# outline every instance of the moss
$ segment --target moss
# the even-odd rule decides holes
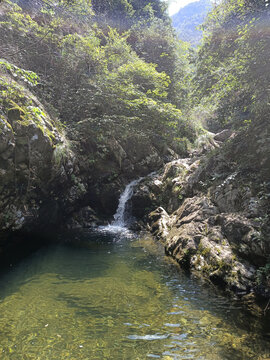
[[[2,133],[5,127],[9,127],[7,128],[10,129],[13,133],[13,129],[11,125],[3,115],[0,115],[0,134]]]
[[[238,275],[237,271],[231,271],[230,276],[226,278],[226,279],[228,283],[233,283],[238,281]]]
[[[39,78],[37,74],[31,71],[28,71],[20,68],[14,65],[3,59],[0,59],[0,71],[5,72],[13,77],[13,78],[18,79],[23,81],[27,84],[31,86],[36,86],[38,83]]]
[[[63,164],[65,164],[71,154],[70,145],[67,141],[64,141],[64,142],[55,146],[53,155],[53,159],[56,166],[59,167]]]
[[[237,259],[236,255],[234,254],[231,256],[232,262],[235,262]]]
[[[176,194],[180,192],[182,188],[182,186],[180,185],[176,185],[178,186],[174,186],[173,189],[173,193]]]
[[[216,263],[219,270],[227,271],[231,269],[233,267],[222,259],[219,259]]]
[[[197,252],[201,255],[206,256],[210,254],[211,252],[211,248],[209,247],[204,246],[202,242],[201,240],[198,246]]]
[[[47,127],[42,125],[43,124],[37,124],[38,128],[42,131],[43,135],[48,137],[52,143],[55,139],[55,136]]]
[[[203,273],[208,275],[217,269],[213,266],[207,263],[202,266],[202,271]]]
[[[267,264],[266,262],[265,266],[259,268],[256,273],[256,281],[257,285],[265,285],[265,283],[270,282],[270,259],[269,257]]]
[[[34,98],[28,90],[20,84],[5,75],[1,74],[3,75],[0,79],[0,108],[2,108],[2,111],[7,117],[13,115],[15,110],[20,114],[15,119],[14,115],[11,122],[14,121],[18,122],[22,126],[28,126],[33,123],[42,131],[43,135],[49,138],[52,143],[55,139],[55,136],[52,130],[54,125],[42,108],[38,106],[33,106],[36,102]]]

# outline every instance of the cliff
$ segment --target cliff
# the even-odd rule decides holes
[[[269,192],[270,188],[269,177],[270,169],[269,154],[269,134],[270,130],[268,121],[262,121],[261,123],[242,130],[237,134],[229,131],[199,139],[200,147],[189,158],[177,160],[166,165],[163,171],[145,180],[135,194],[133,200],[134,213],[145,220],[154,236],[163,242],[167,254],[175,259],[183,267],[200,273],[206,278],[215,283],[242,295],[252,292],[264,296],[269,296],[270,287],[269,256],[270,247],[269,236],[270,224],[269,210]],[[147,206],[150,214],[143,212],[140,205]]]

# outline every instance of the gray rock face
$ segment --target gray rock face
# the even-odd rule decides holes
[[[255,229],[244,219],[236,219],[231,215],[231,220],[224,214],[220,215],[218,209],[207,197],[195,197],[186,199],[180,208],[170,217],[165,211],[155,212],[150,214],[150,219],[151,229],[154,235],[162,239],[165,243],[165,249],[167,254],[175,258],[182,266],[200,271],[214,282],[227,286],[231,289],[238,291],[248,291],[254,283],[255,279],[255,264],[236,257],[235,253],[248,257],[254,257],[254,254],[261,255],[261,249],[254,248],[250,237],[247,236],[243,247],[236,250],[237,242],[242,242],[244,237]]]
[[[154,199],[153,205],[158,203],[159,207],[150,213],[147,220],[150,231],[164,243],[166,253],[176,259],[181,266],[198,271],[213,282],[242,294],[252,291],[268,296],[270,295],[270,275],[267,271],[270,251],[270,243],[269,238],[270,226],[269,215],[270,211],[269,194],[270,187],[269,176],[267,183],[265,176],[267,170],[270,175],[270,166],[265,164],[262,168],[260,161],[255,162],[254,157],[263,158],[263,154],[270,151],[269,132],[269,124],[264,124],[264,131],[259,134],[260,128],[248,130],[244,136],[240,133],[232,138],[227,131],[215,137],[217,141],[225,141],[230,138],[230,142],[226,144],[226,148],[220,147],[213,155],[175,161],[166,165],[162,171],[154,177],[145,180],[137,191],[138,198],[144,193],[149,202]],[[253,143],[250,147],[245,143],[256,133],[257,147],[255,154]],[[264,145],[268,142],[268,151]],[[147,187],[148,191],[143,191],[143,187]],[[246,151],[243,155],[243,147]]]
[[[63,132],[58,129],[55,122],[51,118],[40,103],[27,87],[19,82],[1,68],[0,72],[4,79],[1,90],[8,86],[14,90],[14,101],[12,98],[0,103],[0,232],[10,233],[21,231],[38,231],[42,233],[46,229],[60,225],[65,216],[72,213],[74,204],[82,197],[86,187],[76,175],[75,157]],[[14,102],[14,108],[10,109],[9,100]]]
[[[85,206],[76,212],[72,214],[72,217],[66,226],[69,229],[76,229],[89,228],[95,225],[95,226],[101,224],[100,220],[97,216],[95,212],[91,207],[87,206]]]
[[[121,121],[107,119],[85,119],[71,125],[64,131],[57,121],[51,118],[25,81],[15,72],[25,73],[10,63],[8,68],[4,65],[0,66],[1,83],[0,92],[0,232],[31,231],[43,232],[43,229],[55,228],[68,223],[67,227],[88,226],[92,222],[97,224],[97,218],[92,216],[86,219],[88,212],[80,210],[90,206],[98,213],[108,217],[113,215],[116,209],[120,193],[126,184],[137,177],[145,175],[162,166],[166,157],[172,159],[175,155],[163,141],[162,146],[140,131],[131,134],[128,126],[123,126],[122,121],[128,121],[122,117]],[[9,89],[14,90],[5,98],[9,93]]]
[[[130,133],[126,128],[119,129],[117,124],[113,125],[108,121],[101,122],[99,133],[95,127],[93,131],[93,119],[85,119],[77,124],[68,135],[73,140],[76,145],[75,152],[77,156],[80,176],[88,183],[89,195],[89,205],[94,208],[97,212],[108,216],[112,216],[116,210],[120,194],[126,184],[132,180],[148,174],[164,165],[164,159],[170,156],[171,160],[175,156],[165,144],[161,149],[148,137],[140,133]],[[147,201],[147,186],[145,186],[144,193],[138,197],[134,197],[134,202],[138,201],[136,207],[139,218],[147,207],[152,205],[153,199]]]
[[[166,211],[165,211],[161,206],[154,211],[149,214],[149,221],[151,225],[151,230],[154,236],[161,240],[165,241],[169,233],[170,225],[170,218]]]

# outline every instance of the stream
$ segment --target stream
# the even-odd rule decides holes
[[[2,273],[0,279],[0,360],[59,360],[63,359],[76,360],[134,360],[161,359],[165,360],[180,359],[209,360],[266,359],[270,356],[270,324],[266,317],[259,318],[249,313],[240,303],[227,298],[213,286],[207,285],[185,273],[168,258],[164,254],[163,248],[148,235],[136,236],[128,230],[124,219],[125,205],[132,194],[132,185],[120,204],[124,209],[120,218],[116,216],[111,225],[93,230],[84,230],[60,234],[56,239],[55,244],[42,248]]]

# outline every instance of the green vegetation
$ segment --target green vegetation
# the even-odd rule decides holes
[[[256,277],[257,284],[260,286],[263,285],[269,286],[270,278],[270,258],[268,258],[268,261],[265,266],[261,267],[257,270]]]
[[[54,149],[53,158],[54,162],[57,167],[59,167],[63,164],[65,164],[68,159],[72,154],[71,150],[70,149],[70,145],[66,139],[64,139],[66,140],[62,143],[56,145]]]
[[[50,129],[52,125],[44,111],[32,96],[28,93],[24,87],[6,75],[6,73],[11,73],[13,78],[19,76],[29,85],[34,86],[36,82],[37,77],[35,73],[25,71],[5,62],[5,67],[0,70],[0,105],[3,116],[1,118],[9,128],[13,130],[15,122],[20,126],[27,126],[33,122],[43,133],[46,136],[52,141],[53,141],[55,137],[53,133]],[[4,119],[8,117],[8,121]],[[50,126],[45,126],[46,124]]]
[[[49,104],[48,108],[53,115],[58,115],[62,123],[72,129],[74,123],[89,118],[102,122],[105,117],[116,118],[121,116],[127,128],[132,120],[133,131],[139,131],[151,138],[154,131],[169,142],[176,145],[183,136],[194,140],[194,127],[189,125],[185,118],[182,107],[184,94],[187,94],[188,47],[177,40],[171,27],[164,2],[150,0],[146,6],[139,1],[114,1],[102,2],[82,0],[78,2],[68,1],[60,1],[53,3],[41,0],[28,7],[24,1],[19,1],[18,5],[8,0],[2,4],[3,12],[0,21],[0,35],[3,40],[0,49],[0,56],[21,67],[32,70],[28,72],[9,64],[9,71],[30,84],[37,84],[36,93],[45,103]],[[0,65],[8,63],[4,60]],[[131,119],[137,118],[136,122]]]
[[[23,81],[24,82],[28,85],[32,86],[36,86],[38,83],[39,78],[38,78],[37,74],[31,71],[27,71],[20,68],[4,60],[0,60],[0,68],[1,70],[6,72],[11,75],[14,79],[18,79]]]
[[[89,215],[97,223],[114,213],[121,188],[130,180],[157,171],[166,163],[171,162],[164,174],[141,183],[145,187],[137,196],[141,218],[147,222],[145,212],[163,204],[173,220],[161,209],[166,221],[161,222],[165,236],[174,240],[166,249],[184,268],[195,267],[216,282],[223,281],[237,290],[254,287],[269,289],[270,267],[268,257],[270,173],[269,133],[270,79],[269,67],[270,49],[269,25],[270,11],[269,0],[220,0],[210,13],[203,27],[204,33],[202,44],[196,48],[178,39],[167,13],[165,2],[161,0],[55,0],[16,1],[4,0],[0,3],[0,161],[1,165],[0,230],[11,231],[27,231],[64,226],[72,219],[71,228]],[[93,282],[94,293],[84,292],[93,305],[100,288],[100,302],[104,296],[104,281]],[[144,278],[148,288],[152,283],[156,297],[159,286],[153,279]],[[111,303],[119,301],[123,286],[122,280],[115,288],[119,293]],[[125,291],[134,297],[138,292],[128,284]],[[180,156],[189,158],[182,161],[169,162]],[[197,247],[198,235],[205,237]],[[129,270],[124,267],[120,271],[126,276]],[[212,134],[224,128],[229,129],[220,134]],[[175,211],[183,202],[183,211]],[[178,235],[184,223],[185,233]],[[90,348],[99,351],[98,346],[91,344]],[[108,293],[114,293],[108,282]],[[160,305],[154,299],[153,309]],[[2,350],[10,349],[8,341]],[[138,272],[138,277],[143,280],[144,274]],[[249,261],[253,267],[246,271]],[[63,351],[60,356],[70,356]],[[158,231],[156,219],[154,231]],[[66,322],[67,329],[73,324]]]
[[[246,126],[254,122],[264,121],[269,114],[270,80],[269,74],[270,40],[268,35],[269,29],[269,12],[268,2],[263,0],[254,1],[244,0],[226,0],[214,8],[210,14],[204,26],[205,35],[203,44],[199,49],[196,61],[196,70],[194,78],[194,94],[195,106],[202,105],[212,108],[212,114],[206,114],[211,126],[214,130],[222,126],[231,126],[235,128]]]
[[[0,65],[14,77],[30,86],[36,85],[36,93],[47,105],[51,113],[59,118],[69,129],[73,129],[73,124],[88,118],[104,124],[104,119],[114,119],[117,127],[117,119],[121,119],[121,126],[151,138],[155,133],[177,150],[181,150],[184,137],[193,142],[202,125],[215,131],[223,127],[246,127],[254,122],[263,120],[269,112],[269,74],[267,70],[270,51],[268,31],[269,11],[268,3],[264,0],[225,0],[213,8],[205,23],[203,44],[196,50],[191,49],[188,44],[178,40],[166,12],[166,4],[161,1],[121,0],[113,1],[55,1],[40,0],[28,6],[26,1],[13,2],[6,0],[1,4],[0,34],[2,41],[0,48],[0,56],[8,60],[1,60]]]
[[[16,3],[6,0],[0,5],[3,9],[0,24],[0,35],[3,40],[0,49],[0,56],[10,61],[2,60],[0,66],[5,67],[13,76],[29,85],[37,85],[36,92],[49,106],[52,113],[59,116],[62,122],[69,126],[86,118],[96,119],[102,122],[104,117],[117,118],[121,116],[124,127],[128,127],[132,118],[132,128],[150,137],[156,132],[177,148],[184,137],[194,141],[198,122],[215,130],[227,126],[238,128],[264,118],[269,110],[269,73],[267,69],[270,45],[267,35],[268,7],[264,0],[251,2],[247,0],[223,1],[212,10],[204,26],[204,41],[198,52],[190,49],[188,44],[178,40],[172,28],[163,1],[142,2],[138,0],[98,1],[61,1],[53,2],[40,0],[30,7],[23,1]],[[21,67],[32,71],[24,71]]]

